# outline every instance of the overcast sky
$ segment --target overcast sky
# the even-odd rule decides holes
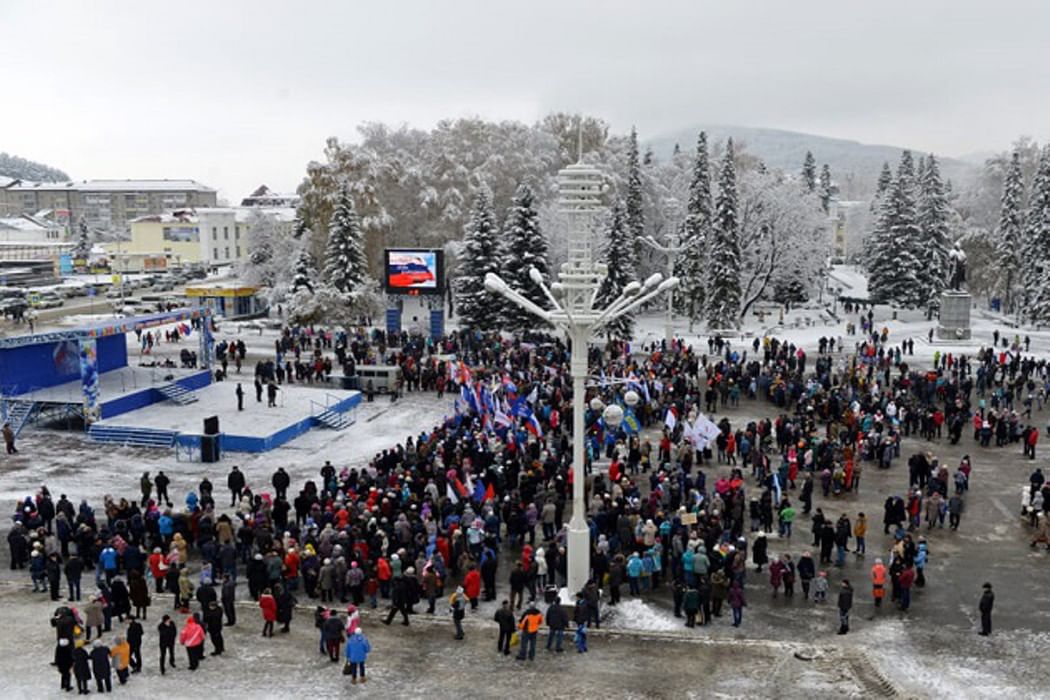
[[[428,127],[440,118],[476,115],[531,121],[552,110],[582,111],[606,118],[619,131],[636,124],[643,138],[702,123],[774,127],[958,155],[1006,147],[1020,133],[1050,139],[1050,2],[1010,0],[887,0],[863,2],[811,0],[639,2],[543,0],[510,3],[493,0],[350,2],[239,0],[147,2],[0,0],[0,149],[62,168],[78,179],[104,177],[194,178],[237,200],[260,182],[287,191],[299,183],[308,160],[320,158],[325,137],[356,138],[355,125],[370,119]]]

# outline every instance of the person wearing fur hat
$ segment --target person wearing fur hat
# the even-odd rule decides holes
[[[452,615],[455,631],[454,639],[459,640],[465,639],[462,625],[462,621],[465,616],[465,603],[466,597],[463,586],[456,588],[450,599],[450,611]]]

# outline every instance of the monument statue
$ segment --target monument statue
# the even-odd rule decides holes
[[[961,291],[965,291],[966,285],[966,261],[967,257],[965,253],[962,249],[958,240],[952,249],[949,253],[949,257],[952,262],[952,274],[949,286],[950,290]]]

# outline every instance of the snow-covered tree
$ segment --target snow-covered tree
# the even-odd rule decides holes
[[[706,309],[709,326],[716,329],[735,328],[740,324],[741,300],[740,275],[741,271],[741,256],[738,225],[738,203],[733,141],[728,139],[719,175],[719,190],[716,200],[711,242],[708,247],[708,275]]]
[[[1011,163],[1004,181],[1000,206],[999,222],[996,229],[997,255],[1002,283],[1001,290],[1004,294],[1006,309],[1011,311],[1020,285],[1023,262],[1023,219],[1024,185],[1019,153],[1015,151],[1011,159]]]
[[[1050,144],[1042,150],[1038,169],[1034,178],[1025,222],[1023,247],[1024,253],[1023,279],[1027,312],[1032,319],[1042,322],[1050,321]]]
[[[739,194],[738,225],[741,255],[741,319],[761,299],[798,301],[809,298],[816,293],[821,285],[828,248],[827,221],[816,193],[809,193],[800,181],[787,179],[777,172],[754,170],[740,175],[738,181]]]
[[[918,254],[921,269],[924,274],[922,278],[925,287],[924,294],[927,304],[936,306],[939,301],[939,295],[946,288],[952,271],[949,255],[952,245],[950,230],[951,211],[936,159],[932,154],[922,160],[921,175],[918,185],[919,190],[917,210],[918,222],[921,233]]]
[[[681,304],[691,323],[703,317],[705,294],[706,272],[704,268],[706,259],[706,250],[711,227],[713,210],[709,159],[706,133],[701,131],[698,137],[695,160],[693,164],[685,222],[685,242],[688,246],[679,260],[678,273],[681,283],[677,296],[681,299]]]
[[[831,200],[834,194],[833,185],[829,165],[825,163],[822,167],[819,179],[819,192],[822,208],[826,215],[829,211],[829,208]]]
[[[600,287],[596,300],[596,306],[603,309],[617,299],[626,285],[635,279],[635,262],[631,234],[627,228],[625,203],[619,200],[611,209],[607,230],[607,241],[600,260],[608,267],[607,275]],[[633,314],[627,314],[606,325],[601,332],[608,337],[629,340],[633,334],[634,321]]]
[[[921,231],[918,224],[915,196],[914,165],[909,151],[903,151],[895,180],[882,199],[878,222],[872,236],[871,253],[868,263],[869,273],[869,288],[872,296],[876,301],[908,308],[921,308],[927,303],[925,277],[918,254],[921,247]]]
[[[625,207],[626,225],[629,233],[634,254],[636,261],[641,252],[641,240],[645,234],[645,225],[642,172],[639,157],[637,130],[632,126],[628,151],[626,200]]]
[[[816,192],[818,183],[816,160],[811,152],[807,150],[802,168],[802,180],[805,187],[809,192]]]
[[[294,271],[293,261],[297,259],[300,246],[295,237],[289,235],[279,226],[275,215],[265,210],[252,211],[247,222],[247,260],[238,263],[238,277],[249,285],[258,287],[271,306],[280,302],[288,292]],[[296,224],[301,226],[301,221],[297,220]]]
[[[74,250],[74,259],[87,261],[91,253],[92,245],[89,228],[84,218],[82,216],[78,223],[78,230],[77,241]]]
[[[310,253],[309,236],[308,231],[301,241],[295,265],[291,283],[291,290],[293,294],[304,291],[311,294],[318,285],[318,272]]]
[[[499,309],[502,301],[484,288],[484,280],[487,273],[500,273],[500,252],[497,237],[497,231],[490,193],[483,185],[476,191],[470,222],[465,232],[464,248],[460,264],[460,271],[456,285],[456,296],[459,316],[463,327],[485,331],[497,330],[500,325]]]
[[[521,185],[517,189],[504,221],[503,234],[503,268],[505,281],[513,288],[542,308],[548,306],[547,298],[541,288],[532,281],[528,270],[534,266],[541,274],[545,282],[549,285],[548,244],[541,230],[532,190],[526,185]],[[540,323],[535,316],[515,304],[505,304],[505,329],[521,334],[535,327]]]
[[[354,292],[368,278],[368,270],[362,244],[362,232],[360,223],[350,191],[345,187],[341,192],[339,200],[329,227],[329,236],[326,249],[324,274],[326,282],[343,294]]]

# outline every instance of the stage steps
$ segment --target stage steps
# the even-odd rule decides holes
[[[316,415],[317,420],[325,427],[336,430],[342,430],[348,427],[354,423],[354,419],[349,412],[338,412],[331,409],[326,410]]]
[[[39,409],[39,403],[32,401],[25,400],[21,401],[12,401],[8,402],[7,411],[7,420],[16,438],[25,426],[30,422]]]
[[[88,430],[88,438],[97,442],[112,443],[135,447],[155,447],[170,448],[175,445],[177,431],[168,430],[94,424]]]
[[[187,405],[197,402],[199,399],[195,393],[175,383],[169,383],[158,388],[161,394],[174,403],[180,405]]]

